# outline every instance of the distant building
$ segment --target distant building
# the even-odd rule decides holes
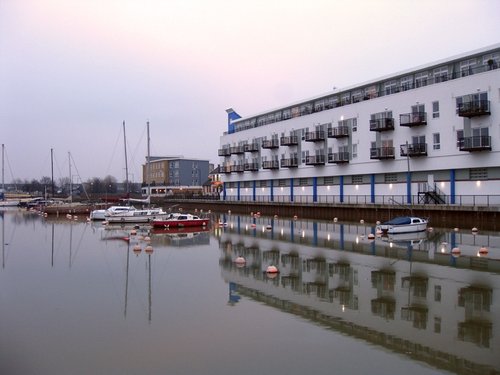
[[[151,196],[186,195],[201,195],[203,190],[202,186],[208,178],[209,172],[209,161],[198,159],[188,159],[181,156],[150,156],[149,163],[143,164],[143,179],[142,194],[146,196],[150,194]],[[148,190],[148,185],[151,190],[149,194]]]
[[[223,184],[222,199],[233,201],[387,204],[431,203],[436,204],[499,204],[500,178],[500,44],[498,44],[338,90],[242,118],[232,109],[228,109],[228,129],[222,136],[218,154],[221,158],[221,169]]]

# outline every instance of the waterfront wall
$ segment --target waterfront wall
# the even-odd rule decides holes
[[[386,221],[396,216],[408,215],[412,214],[430,219],[430,226],[439,227],[468,229],[477,228],[481,230],[491,230],[496,231],[500,230],[500,208],[493,206],[486,207],[476,206],[428,205],[398,206],[394,205],[381,205],[371,204],[367,205],[341,204],[305,204],[250,202],[195,200],[164,200],[156,202],[167,208],[174,210],[181,208],[186,211],[202,210],[223,213],[248,214],[260,212],[261,215],[269,216],[290,217],[296,216],[301,219],[332,220],[355,222],[362,220],[366,223],[373,223]]]

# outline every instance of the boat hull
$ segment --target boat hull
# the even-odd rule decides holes
[[[393,234],[416,233],[426,231],[428,222],[426,219],[415,217],[399,217],[392,220],[377,226],[377,230],[385,234]]]

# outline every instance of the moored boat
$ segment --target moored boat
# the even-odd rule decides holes
[[[428,220],[424,218],[412,216],[400,216],[392,219],[377,226],[376,230],[381,232],[383,234],[395,234],[408,233],[421,232],[427,229]]]
[[[91,211],[90,215],[90,219],[93,220],[106,220],[106,214],[111,215],[121,213],[128,212],[136,210],[137,209],[133,206],[112,206],[106,209],[98,209]]]
[[[190,214],[171,214],[166,216],[154,219],[151,221],[151,225],[156,228],[164,228],[187,227],[201,227],[208,226],[210,220],[207,218],[201,218],[197,216]]]
[[[105,220],[109,223],[146,223],[150,222],[155,219],[163,217],[167,214],[163,209],[159,208],[148,208],[144,209],[139,209],[131,210],[124,212],[115,213],[109,212],[105,214]]]

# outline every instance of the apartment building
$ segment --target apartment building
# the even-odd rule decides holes
[[[143,184],[142,193],[148,196],[148,185],[151,190],[151,196],[164,196],[179,191],[201,193],[203,184],[208,180],[209,170],[209,161],[207,160],[185,158],[181,156],[151,156],[148,161],[143,166]]]
[[[228,109],[228,129],[221,137],[218,154],[221,158],[221,171],[224,184],[222,200],[288,202],[418,204],[500,204],[500,65],[500,44],[491,46],[341,89],[278,108],[241,118],[233,109]]]

